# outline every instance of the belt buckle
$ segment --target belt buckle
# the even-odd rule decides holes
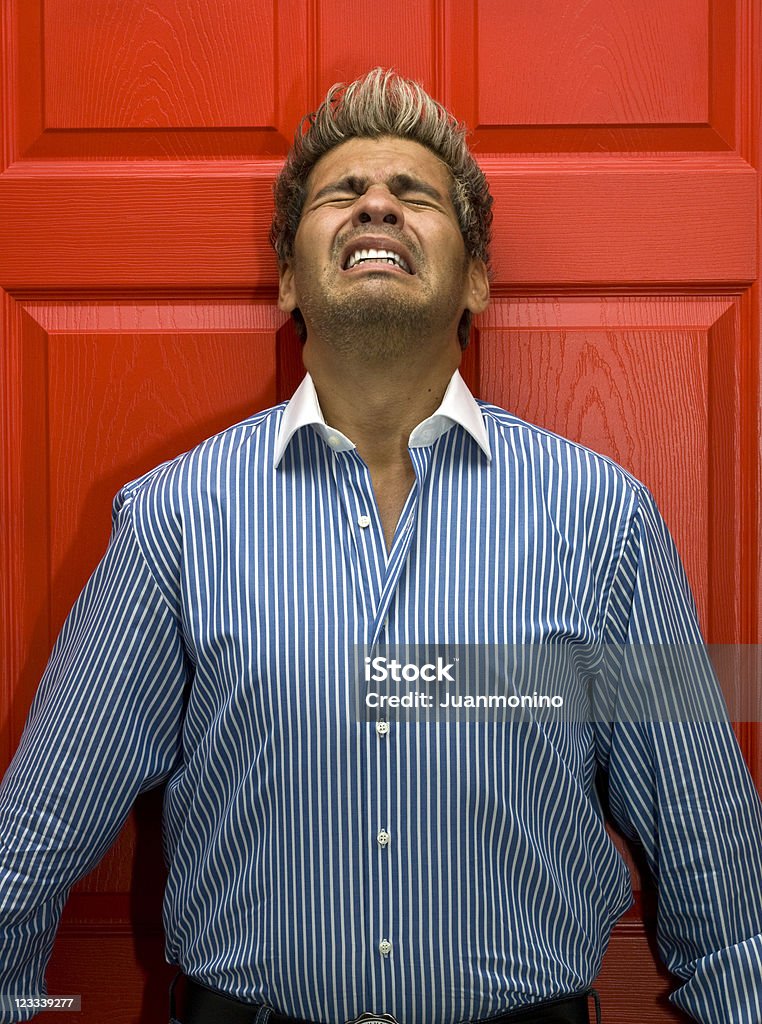
[[[346,1021],[345,1024],[400,1024],[393,1015],[386,1013],[376,1013],[367,1011],[362,1013],[357,1017],[350,1021]]]

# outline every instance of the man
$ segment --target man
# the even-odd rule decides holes
[[[597,764],[608,769],[611,809],[621,829],[642,842],[660,888],[660,952],[683,984],[672,998],[701,1022],[749,1024],[762,1020],[762,823],[758,801],[728,723],[629,720],[412,721],[357,715],[356,650],[403,645],[524,645],[599,652],[599,664],[582,661],[615,708],[639,707],[635,673],[622,652],[639,644],[690,645],[700,640],[690,596],[672,543],[646,489],[610,461],[472,398],[457,371],[472,315],[486,309],[491,197],[457,123],[417,85],[378,69],[346,88],[335,88],[302,127],[277,184],[273,236],[280,263],[280,306],[293,314],[303,337],[306,378],[290,402],[253,416],[125,487],[116,499],[110,548],[66,621],[0,796],[0,992],[37,993],[67,889],[106,851],[139,791],[166,781],[165,834],[169,873],[164,910],[168,957],[185,975],[177,1018],[188,1024],[273,1020],[345,1022],[366,1013],[406,1024],[453,1024],[460,1021],[587,1022],[587,998],[614,923],[631,902],[627,870],[605,831],[593,787]]]

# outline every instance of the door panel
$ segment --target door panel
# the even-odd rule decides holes
[[[583,443],[622,464],[650,488],[672,530],[692,586],[704,632],[731,643],[738,614],[739,533],[741,524],[740,471],[738,437],[738,311],[731,297],[610,297],[604,298],[520,298],[495,300],[480,324],[479,345],[481,390],[486,398],[507,407],[525,419]]]
[[[331,0],[186,0],[123,0],[10,0],[3,5],[2,166],[0,185],[2,310],[0,457],[0,768],[6,765],[62,618],[106,546],[111,498],[123,483],[250,413],[290,396],[301,376],[300,349],[290,323],[277,310],[276,266],[267,242],[272,182],[299,118],[320,100],[327,86],[382,63],[418,78],[472,127],[474,148],[490,178],[496,201],[492,307],[480,320],[462,369],[481,396],[617,459],[652,489],[682,553],[707,635],[714,642],[752,644],[760,641],[758,127],[759,0],[676,1],[444,0],[347,5]],[[50,992],[83,994],[83,1013],[61,1015],[79,1023],[166,1021],[164,988],[171,972],[161,964],[159,792],[142,796],[117,843],[69,900],[49,973]],[[637,904],[615,930],[599,983],[609,1018],[633,1024],[681,1020],[664,1002],[672,982],[654,960],[653,897],[635,853],[618,840],[632,872]],[[762,784],[762,748],[755,725],[739,722],[736,730],[758,785]]]

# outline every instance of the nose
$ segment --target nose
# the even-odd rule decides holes
[[[374,185],[369,188],[356,200],[353,210],[353,224],[356,226],[385,223],[401,228],[404,223],[404,211],[398,200],[389,189],[382,185]]]

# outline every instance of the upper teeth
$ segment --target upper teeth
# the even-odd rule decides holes
[[[408,273],[410,273],[410,268],[404,259],[397,253],[392,251],[381,249],[364,249],[357,250],[350,255],[346,263],[346,269],[351,269],[356,263],[367,260],[386,260],[398,266]]]

